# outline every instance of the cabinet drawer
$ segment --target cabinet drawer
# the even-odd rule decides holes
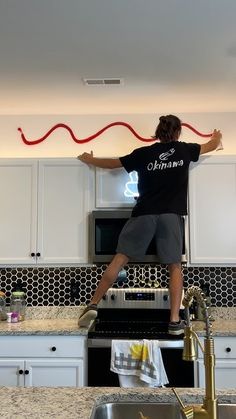
[[[71,357],[75,358],[84,356],[85,346],[85,338],[76,336],[7,336],[2,336],[0,339],[0,357],[48,357],[56,358],[61,357]]]
[[[236,338],[234,337],[215,337],[214,340],[215,354],[216,360],[219,359],[236,359]],[[203,354],[199,349],[198,354],[198,358],[203,358]],[[202,344],[204,344],[204,341],[201,337],[200,341],[201,340]]]
[[[236,358],[236,338],[232,337],[221,337],[216,339],[215,340],[215,352],[216,358],[230,358],[228,359]]]

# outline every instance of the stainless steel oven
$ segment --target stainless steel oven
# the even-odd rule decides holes
[[[98,316],[88,332],[88,386],[119,386],[118,376],[110,371],[111,349],[111,343],[113,339],[122,339],[126,340],[135,339],[158,339],[166,372],[168,377],[169,382],[168,386],[183,387],[194,387],[194,369],[193,362],[182,361],[183,340],[183,336],[172,336],[167,333],[169,317],[169,295],[167,289],[135,288],[124,288],[120,289],[110,289],[104,297],[99,306]],[[182,315],[185,313],[182,308]]]
[[[89,258],[92,263],[106,263],[111,261],[115,253],[119,235],[124,225],[131,215],[131,210],[124,209],[122,210],[98,210],[92,211],[89,215]],[[156,251],[155,241],[153,238],[144,256],[139,260],[129,261],[133,263],[158,263],[158,258]],[[184,231],[182,255],[182,262],[186,262],[185,224],[185,218],[181,217],[184,225],[183,231]]]

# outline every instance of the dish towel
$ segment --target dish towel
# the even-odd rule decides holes
[[[162,387],[166,384],[168,384],[168,380],[164,366],[158,340],[113,340],[111,350],[111,360],[110,369],[119,375],[119,379],[121,387],[135,387],[139,386],[156,387]]]

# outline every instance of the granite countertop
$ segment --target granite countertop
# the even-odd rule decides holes
[[[138,389],[112,388],[91,388],[87,387],[81,388],[56,388],[34,387],[30,388],[16,387],[12,388],[3,386],[0,390],[0,417],[7,419],[18,418],[16,419],[31,418],[38,419],[45,418],[68,419],[89,419],[94,406],[104,402],[115,402],[120,401],[176,403],[176,399],[171,390],[166,388],[158,389],[148,389],[142,388]],[[202,403],[204,393],[204,389],[197,389],[190,388],[186,389],[177,389],[184,403],[188,404],[195,403]],[[236,390],[218,390],[217,395],[219,403],[236,403]]]
[[[87,336],[88,328],[82,328],[78,326],[78,319],[68,318],[57,318],[49,319],[29,319],[22,322],[16,323],[8,323],[5,321],[0,322],[0,335],[76,335]],[[213,336],[236,336],[236,320],[221,320],[221,319],[213,322],[212,332],[213,330]],[[205,335],[205,325],[203,321],[199,321],[192,322],[194,329],[200,337]]]
[[[62,335],[87,336],[88,328],[82,328],[78,326],[78,317],[83,307],[39,307],[35,308],[29,308],[26,312],[26,318],[24,321],[16,323],[8,323],[5,321],[0,321],[0,336],[3,335]]]
[[[88,328],[80,328],[78,325],[78,321],[74,319],[45,319],[39,320],[26,320],[21,322],[15,323],[0,322],[0,335],[41,335],[60,335],[83,336],[87,336]]]
[[[15,323],[8,323],[5,321],[0,321],[0,335],[78,335],[87,336],[88,328],[80,328],[78,325],[78,318],[81,312],[85,308],[82,306],[65,306],[39,306],[37,307],[27,307],[26,318],[23,322]],[[212,323],[213,336],[236,336],[236,310],[231,308],[220,308],[212,310],[215,319]],[[200,337],[205,335],[205,325],[203,321],[193,321],[192,323],[195,331],[196,331]]]
[[[236,320],[225,320],[219,319],[212,322],[212,329],[213,337],[221,336],[230,337],[230,336],[235,337],[236,335]],[[193,321],[192,324],[193,324],[193,328],[199,336],[205,336],[205,323],[202,321]]]

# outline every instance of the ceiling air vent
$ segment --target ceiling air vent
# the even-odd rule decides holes
[[[101,78],[97,79],[87,78],[83,78],[83,80],[84,84],[89,86],[100,85],[122,85],[123,83],[123,79],[119,78]]]

